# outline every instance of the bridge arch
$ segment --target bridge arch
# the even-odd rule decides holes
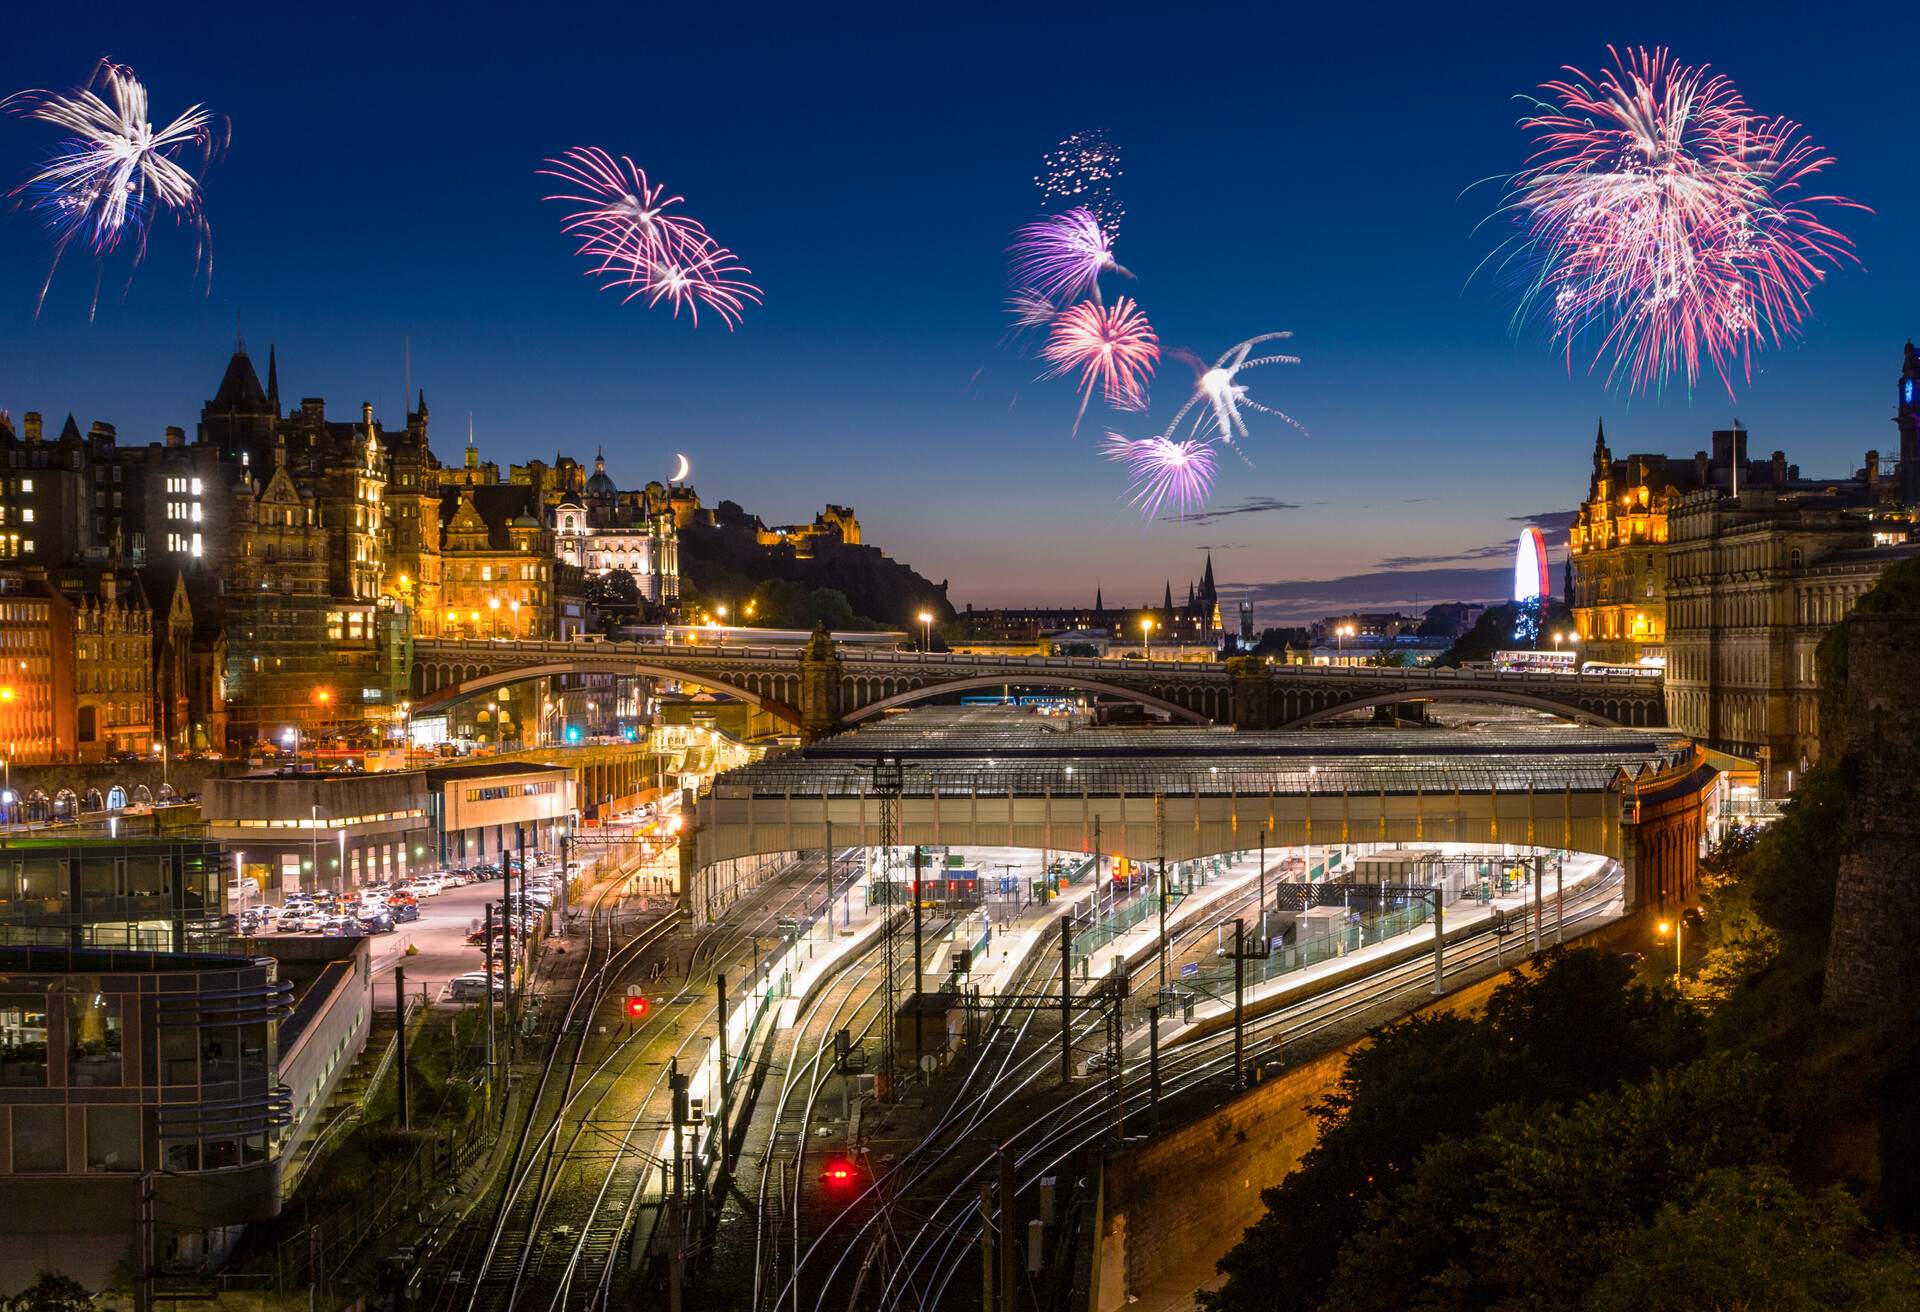
[[[841,717],[841,723],[849,725],[863,721],[883,712],[951,693],[1013,685],[1024,687],[1043,687],[1102,694],[1147,705],[1188,723],[1205,724],[1212,722],[1207,715],[1164,697],[1072,673],[1020,670],[937,682],[910,681],[916,685],[862,706]]]
[[[752,704],[778,719],[798,726],[800,713],[787,701],[768,691],[784,681],[778,677],[748,673],[736,681],[720,680],[708,674],[680,670],[661,663],[633,658],[595,657],[522,666],[496,671],[482,671],[467,665],[467,677],[429,692],[413,704],[413,717],[435,714],[467,699],[512,683],[540,678],[576,674],[642,675],[694,684]]]
[[[1534,694],[1487,688],[1439,686],[1414,689],[1386,689],[1333,701],[1321,707],[1306,711],[1276,726],[1280,729],[1295,729],[1348,712],[1381,705],[1418,701],[1479,702],[1519,706],[1606,728],[1630,727],[1630,719],[1622,717],[1618,703],[1605,703],[1615,714],[1605,714],[1583,703],[1577,706],[1568,702]]]

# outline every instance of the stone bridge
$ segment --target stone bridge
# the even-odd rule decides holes
[[[1384,704],[1424,701],[1494,702],[1529,707],[1602,726],[1663,727],[1666,720],[1661,678],[1460,669],[1289,666],[1243,657],[1221,663],[1065,657],[1021,657],[840,648],[818,632],[804,648],[730,643],[628,643],[589,638],[561,641],[422,640],[414,648],[414,714],[426,714],[517,680],[581,673],[640,675],[688,683],[753,703],[811,740],[852,726],[890,710],[948,694],[1004,688],[1061,690],[1137,702],[1184,722],[1232,724],[1243,729],[1289,729],[1344,712]]]

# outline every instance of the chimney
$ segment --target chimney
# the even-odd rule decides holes
[[[1877,493],[1880,481],[1879,454],[1878,450],[1869,450],[1865,453],[1863,473],[1866,483],[1870,492]]]
[[[1776,487],[1783,486],[1788,480],[1788,468],[1784,452],[1776,449],[1771,455],[1772,477]]]
[[[23,415],[24,435],[25,441],[29,443],[39,443],[42,439],[42,416],[40,412],[34,411],[28,411]]]
[[[1710,477],[1710,465],[1708,453],[1704,450],[1696,452],[1694,459],[1696,480],[1703,487],[1709,486]]]
[[[175,448],[184,446],[184,430],[178,426],[167,426],[165,430],[164,445],[169,448]]]
[[[112,445],[117,439],[117,431],[114,425],[105,421],[96,420],[90,426],[90,437]]]

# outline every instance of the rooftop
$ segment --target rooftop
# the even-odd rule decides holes
[[[1239,795],[1363,792],[1375,793],[1603,791],[1620,771],[1658,770],[1690,756],[1691,744],[1680,733],[1510,722],[1471,728],[1383,729],[1337,734],[1322,730],[1238,732],[1222,727],[1075,727],[1062,720],[996,708],[939,708],[911,712],[729,772],[714,782],[715,795],[861,795],[873,792],[874,765],[881,757],[899,757],[906,795],[1181,794]]]

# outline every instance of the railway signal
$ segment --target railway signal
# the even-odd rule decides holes
[[[836,1158],[828,1161],[822,1170],[821,1179],[823,1187],[831,1194],[838,1196],[848,1196],[857,1191],[859,1184],[859,1169],[854,1162],[846,1158]]]

